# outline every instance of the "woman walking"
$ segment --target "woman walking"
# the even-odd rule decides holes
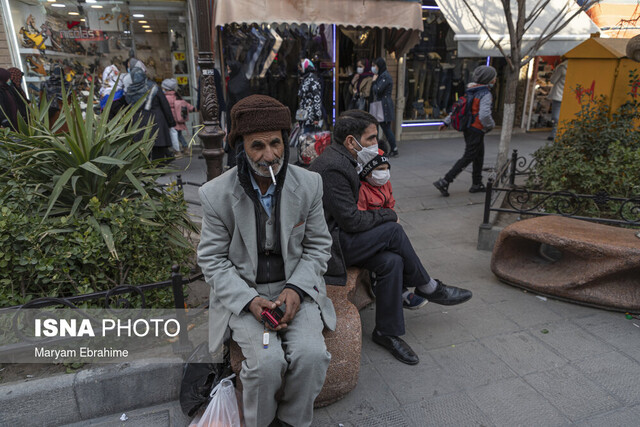
[[[356,109],[368,111],[370,93],[374,75],[371,69],[371,62],[367,59],[360,59],[356,65],[356,72],[349,86],[349,92],[352,96],[349,107],[349,109]]]
[[[390,151],[389,156],[394,157],[398,155],[398,150],[394,134],[391,128],[391,123],[395,117],[394,107],[392,97],[393,81],[387,69],[386,63],[383,58],[379,58],[374,61],[372,68],[372,72],[374,73],[372,87],[374,101],[381,101],[384,117],[380,124],[390,146]]]
[[[162,90],[159,90],[158,86],[147,78],[146,69],[142,61],[132,57],[129,62],[129,68],[130,72],[125,82],[125,99],[128,105],[134,104],[142,98],[146,96],[145,101],[134,117],[134,121],[142,116],[142,121],[141,126],[146,126],[153,120],[152,134],[157,132],[157,134],[151,154],[151,160],[170,157],[169,147],[171,146],[171,140],[169,128],[174,127],[176,124],[168,102]],[[139,138],[142,136],[142,132],[136,137]]]

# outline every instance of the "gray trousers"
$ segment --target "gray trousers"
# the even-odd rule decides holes
[[[251,313],[243,312],[238,316],[232,314],[229,323],[234,341],[239,345],[246,359],[243,361],[240,376],[243,386],[243,401],[246,427],[268,426],[276,416],[279,420],[296,427],[310,426],[313,418],[313,402],[322,389],[331,356],[327,351],[322,333],[324,326],[318,306],[310,297],[306,297],[302,303],[299,311],[286,329],[278,332],[271,331],[267,350],[262,345],[264,329],[263,324],[257,321]],[[270,300],[275,300],[284,287],[285,282],[273,284],[265,284],[256,286],[260,296]],[[283,385],[283,395],[278,403],[275,395]]]

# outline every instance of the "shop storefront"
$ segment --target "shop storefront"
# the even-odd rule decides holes
[[[302,57],[312,60],[323,84],[322,98],[326,123],[330,126],[337,114],[348,108],[350,99],[348,88],[355,71],[357,60],[372,59],[389,54],[399,58],[418,42],[422,28],[420,2],[416,0],[382,0],[378,1],[344,0],[310,1],[265,0],[261,8],[251,7],[251,1],[239,0],[232,2],[217,2],[214,14],[217,42],[217,58],[223,70],[230,61],[239,64],[250,82],[251,92],[273,96],[289,107],[293,114],[297,110],[299,80],[297,67]]]
[[[62,66],[64,77],[79,98],[86,102],[93,79],[99,89],[103,68],[113,64],[126,73],[123,63],[132,55],[144,62],[149,77],[158,83],[167,78],[177,78],[179,85],[179,93],[188,101],[194,103],[197,89],[195,74],[190,20],[186,1],[161,2],[84,0],[80,1],[52,0],[2,0],[2,13],[13,65],[24,71],[26,91],[34,100],[39,97],[41,84],[48,79],[51,71],[56,66]]]

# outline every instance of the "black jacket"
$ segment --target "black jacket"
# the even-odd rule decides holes
[[[356,169],[357,163],[347,149],[341,144],[334,142],[316,159],[311,164],[309,170],[319,173],[323,181],[323,203],[326,221],[333,240],[331,257],[325,277],[328,284],[342,285],[346,284],[346,267],[340,244],[340,232],[357,233],[366,231],[386,222],[397,221],[397,215],[393,209],[385,208],[377,210],[365,211],[358,210],[357,204],[360,185],[360,181]]]
[[[171,146],[170,128],[176,125],[170,106],[162,90],[158,89],[156,94],[153,98],[149,110],[145,110],[146,100],[134,116],[134,121],[142,117],[142,121],[141,126],[145,126],[153,119],[152,134],[157,131],[157,136],[155,140],[154,147],[167,147]],[[143,132],[139,132],[136,136],[136,140],[142,137]]]

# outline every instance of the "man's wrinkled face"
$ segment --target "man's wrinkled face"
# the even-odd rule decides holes
[[[270,177],[269,166],[272,167],[274,174],[278,174],[281,168],[283,160],[285,147],[282,136],[282,131],[278,130],[276,131],[268,131],[252,133],[243,135],[243,140],[244,150],[251,167],[257,175],[264,177]]]

